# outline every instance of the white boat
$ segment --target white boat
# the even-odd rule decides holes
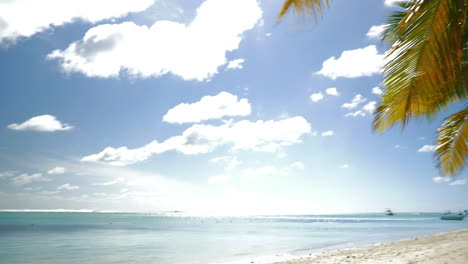
[[[395,214],[389,209],[386,209],[385,214],[390,216]]]

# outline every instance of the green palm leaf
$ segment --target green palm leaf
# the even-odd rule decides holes
[[[468,108],[463,110],[452,115],[447,118],[438,130],[438,138],[437,147],[435,155],[437,159],[437,165],[443,175],[454,175],[464,168],[468,156]]]
[[[278,19],[280,20],[285,16],[287,12],[293,8],[297,13],[301,13],[305,12],[308,13],[321,14],[324,8],[324,7],[328,7],[330,3],[330,0],[286,0],[283,4],[283,5],[278,15]]]
[[[466,43],[466,21],[468,8],[462,0],[412,0],[400,5],[406,10],[394,13],[390,18],[384,39],[388,40],[393,44],[387,55],[387,62],[384,68],[384,85],[386,89],[382,97],[381,102],[375,113],[373,129],[382,132],[400,122],[404,127],[410,119],[424,116],[429,117],[445,108],[449,104],[464,99],[468,94],[466,78],[466,70],[463,66],[464,50]]]

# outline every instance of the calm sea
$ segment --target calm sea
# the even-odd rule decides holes
[[[2,212],[0,216],[0,263],[43,264],[65,263],[69,264],[88,263],[98,264],[111,263],[153,263],[161,264],[174,263],[187,264],[204,263],[270,263],[274,261],[327,250],[352,247],[459,229],[468,228],[468,221],[439,221],[440,214],[398,214],[390,217],[380,214],[277,216],[233,217],[207,217],[165,216],[154,214],[114,213],[74,213]]]

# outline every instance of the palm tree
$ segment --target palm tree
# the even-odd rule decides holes
[[[329,7],[330,1],[331,0],[286,0],[283,5],[278,16],[279,19],[282,19],[290,9],[294,8],[295,11],[299,13],[305,12],[310,13],[321,14],[322,11],[325,6]]]
[[[398,4],[402,11],[396,11],[389,17],[387,27],[383,39],[388,41],[391,45],[386,57],[386,61],[383,72],[385,90],[380,99],[380,103],[374,114],[373,131],[384,132],[395,125],[400,123],[403,129],[411,119],[433,116],[445,109],[450,105],[467,99],[468,93],[468,2],[464,0],[409,0]],[[466,164],[468,157],[468,107],[447,117],[437,131],[437,139],[435,155],[437,167],[444,176],[454,175],[460,172]],[[322,9],[330,4],[328,0],[286,0],[279,14],[279,20],[292,8],[300,12],[320,13]]]

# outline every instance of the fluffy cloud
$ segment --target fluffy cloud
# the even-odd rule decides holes
[[[57,186],[57,190],[67,190],[69,191],[81,189],[80,188],[79,186],[72,185],[68,183],[63,185],[62,185],[58,187]]]
[[[298,169],[299,169],[303,170],[305,167],[305,165],[301,162],[295,162],[291,164],[291,167]]]
[[[238,160],[238,159],[236,156],[232,157],[228,156],[224,156],[222,157],[217,157],[210,160],[211,162],[216,163],[224,163],[225,165],[225,170],[229,171],[237,167],[242,164],[242,161]]]
[[[372,93],[376,95],[381,95],[383,93],[382,89],[378,88],[380,87],[375,87],[373,88],[372,89]]]
[[[237,49],[241,40],[244,32],[253,28],[261,18],[262,12],[256,0],[205,0],[197,10],[195,19],[187,25],[169,21],[158,21],[151,26],[137,25],[132,22],[113,24],[100,25],[90,29],[81,40],[73,43],[66,50],[56,50],[49,54],[49,59],[57,59],[61,61],[61,66],[65,72],[79,72],[90,77],[116,77],[124,71],[131,76],[142,77],[159,76],[169,73],[179,76],[186,80],[197,80],[201,81],[209,78],[218,72],[218,68],[227,62],[226,53]],[[242,13],[242,20],[238,15]]]
[[[349,109],[353,109],[357,107],[358,107],[358,105],[366,101],[366,99],[360,94],[356,94],[350,103],[345,103],[341,106],[344,108]]]
[[[388,25],[382,24],[384,25],[373,26],[371,27],[366,35],[367,37],[372,38],[377,38],[381,37],[382,34],[385,30],[387,26]]]
[[[81,161],[90,162],[99,162],[119,166],[123,166],[148,159],[152,155],[174,150],[184,154],[198,154],[211,152],[220,146],[229,145],[231,151],[246,150],[268,152],[275,152],[279,150],[283,147],[301,142],[300,137],[311,132],[311,126],[302,116],[296,116],[291,118],[275,121],[274,120],[264,121],[260,120],[255,122],[244,120],[236,122],[231,122],[218,126],[197,124],[192,126],[184,131],[182,135],[169,138],[161,143],[154,141],[140,148],[134,149],[129,149],[126,147],[115,148],[109,147],[98,153],[84,157]]]
[[[63,124],[53,116],[49,115],[40,115],[42,116],[37,116],[30,119],[20,124],[15,123],[8,125],[8,128],[13,130],[30,131],[52,132],[57,131],[65,131],[70,130],[74,127],[67,124]]]
[[[366,104],[359,110],[345,114],[345,117],[352,117],[365,116],[368,114],[372,114],[374,111],[376,107],[376,103],[375,101],[371,101]],[[355,96],[350,103],[346,103],[341,106],[344,108],[349,109],[353,109],[357,107],[362,103],[366,101],[367,100],[361,96],[363,95],[357,94],[359,95],[355,95]]]
[[[78,19],[93,23],[110,18],[126,16],[130,12],[138,12],[144,10],[153,4],[154,0],[135,0],[131,1],[123,0],[69,0],[65,1],[47,0],[43,0],[39,1],[35,0],[4,0],[0,2],[0,43],[6,41],[14,41],[21,37],[29,37],[37,33],[48,29],[54,26],[60,26],[74,21]]]
[[[4,172],[0,172],[0,180],[1,178],[5,178],[9,177],[14,176],[16,172],[14,171],[2,171]]]
[[[433,145],[425,145],[419,149],[418,148],[418,152],[431,152],[435,151],[436,147]]]
[[[335,87],[331,88],[327,88],[326,90],[326,94],[334,96],[338,96],[339,94],[337,90],[337,88],[333,88]]]
[[[243,171],[242,176],[242,177],[251,178],[255,178],[273,174],[273,173],[277,172],[277,171],[276,167],[272,166],[263,166],[265,167],[253,168],[248,168]]]
[[[207,182],[210,184],[219,184],[224,183],[230,180],[230,176],[226,175],[217,175],[219,176],[214,176],[209,178]]]
[[[348,169],[349,168],[349,164],[345,164],[347,163],[344,164],[339,167],[342,169]]]
[[[384,54],[379,54],[375,45],[371,45],[364,48],[344,51],[339,58],[332,57],[323,62],[321,70],[316,73],[334,80],[341,77],[350,78],[355,78],[365,76],[369,76],[381,73],[381,70],[384,63]]]
[[[242,69],[243,67],[243,63],[246,61],[243,59],[235,59],[237,60],[232,60],[228,62],[228,64],[226,68],[226,70],[233,69]]]
[[[207,120],[214,119],[218,119],[227,116],[248,116],[251,112],[251,105],[247,99],[238,99],[238,97],[227,92],[222,92],[215,96],[204,96],[200,101],[190,104],[182,103],[169,110],[163,117],[163,121],[170,123],[175,123],[179,124],[186,123],[196,123]]]
[[[394,5],[400,2],[402,2],[405,0],[385,0],[384,3],[385,5],[389,7]]]
[[[54,175],[55,174],[64,174],[66,170],[64,167],[56,167],[48,171],[48,174]]]
[[[366,113],[361,110],[356,110],[358,111],[352,112],[345,114],[345,117],[353,117],[362,116],[366,116]]]
[[[321,133],[321,136],[333,136],[334,135],[334,131],[331,130]]]
[[[51,180],[45,177],[40,173],[36,173],[38,174],[27,175],[29,174],[22,174],[11,179],[11,182],[15,185],[20,186],[28,184],[34,182],[40,182],[49,181]]]
[[[433,181],[437,183],[447,182],[451,180],[451,177],[443,177],[437,176],[439,177],[435,177],[434,176]]]
[[[319,93],[315,93],[310,96],[310,98],[312,101],[313,102],[317,102],[323,99],[324,97],[322,93],[320,91]]]
[[[374,101],[370,101],[372,102],[369,102],[365,105],[364,105],[362,109],[366,111],[371,114],[373,113],[376,108],[376,102]]]
[[[465,179],[461,179],[459,180],[454,181],[450,183],[448,184],[450,185],[463,185],[467,183],[467,180]]]
[[[100,186],[109,186],[125,182],[125,179],[123,177],[119,177],[111,181],[99,183],[94,183],[91,185]]]

